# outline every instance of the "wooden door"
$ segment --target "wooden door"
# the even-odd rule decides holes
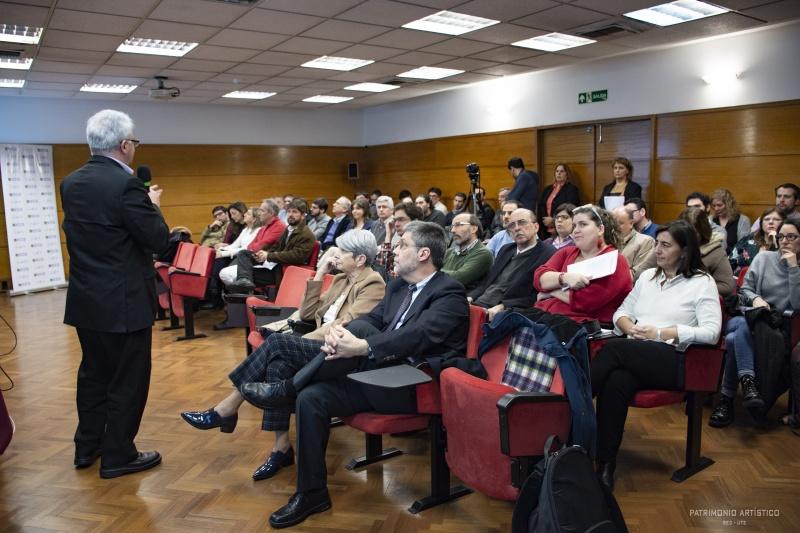
[[[593,200],[598,202],[603,186],[613,181],[612,162],[617,157],[624,157],[630,160],[633,165],[633,180],[642,185],[644,200],[650,204],[650,172],[652,156],[651,121],[647,119],[643,120],[596,124],[595,129],[596,150],[595,155],[595,183]]]
[[[541,181],[540,191],[554,182],[554,175],[555,167],[560,163],[566,163],[573,172],[573,183],[578,187],[581,202],[587,202],[594,198],[595,168],[595,152],[594,125],[582,125],[569,127],[540,130],[541,163],[539,172]]]

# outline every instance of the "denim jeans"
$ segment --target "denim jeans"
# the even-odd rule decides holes
[[[730,398],[735,396],[739,379],[746,375],[755,376],[754,365],[753,337],[746,320],[743,316],[736,316],[728,320],[725,328],[726,356],[724,376],[721,391],[726,396]]]

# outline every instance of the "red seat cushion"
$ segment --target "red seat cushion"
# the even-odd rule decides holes
[[[670,405],[682,402],[686,394],[685,392],[679,391],[649,390],[641,390],[636,393],[631,404],[633,407],[650,408]]]
[[[419,430],[427,428],[429,423],[429,416],[425,415],[411,414],[395,414],[391,415],[372,412],[363,412],[343,419],[346,424],[364,432],[372,434],[399,433]]]

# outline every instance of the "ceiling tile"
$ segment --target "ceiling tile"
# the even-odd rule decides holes
[[[401,49],[358,44],[339,51],[337,55],[354,58],[364,59],[368,59],[376,61],[387,59],[407,52]]]
[[[269,51],[258,55],[250,59],[248,62],[275,65],[298,66],[317,57],[314,55],[308,55]]]
[[[120,45],[125,38],[118,36],[111,36],[73,32],[52,29],[48,29],[44,34],[41,41],[43,46],[62,48],[77,49],[112,52]]]
[[[716,0],[714,3],[719,6],[728,8],[732,10],[741,10],[753,8],[759,6],[765,6],[768,4],[775,4],[779,3],[772,0]],[[782,0],[786,3],[794,3],[790,0]]]
[[[792,19],[800,17],[800,3],[796,0],[784,0],[775,3],[744,10],[743,13],[750,16],[753,16],[768,22],[778,22]]]
[[[454,59],[453,56],[420,52],[410,52],[393,57],[391,62],[403,64],[419,66],[428,65],[428,66]]]
[[[49,9],[45,7],[41,7],[0,2],[0,13],[2,13],[2,20],[0,23],[41,27],[44,27],[48,17]]]
[[[335,55],[332,53],[347,47],[349,43],[343,42],[309,38],[305,37],[294,37],[272,48],[275,51],[314,55],[318,56],[323,55]]]
[[[278,76],[263,81],[262,84],[267,84],[282,87],[294,87],[302,85],[309,83],[310,80],[306,78],[294,78],[286,76]]]
[[[600,13],[570,5],[561,5],[532,15],[514,20],[515,24],[527,26],[534,28],[563,32],[568,32],[569,29],[609,18],[607,14]]]
[[[140,54],[125,53],[117,52],[106,62],[111,65],[144,67],[165,68],[169,66],[175,62],[178,58],[161,56]]]
[[[475,72],[499,76],[504,76],[518,74],[531,71],[533,69],[529,66],[505,64],[477,71]]]
[[[495,47],[495,44],[460,38],[452,38],[445,41],[420,49],[419,51],[460,56],[466,55],[470,55],[484,51]]]
[[[630,48],[606,42],[598,42],[587,45],[568,49],[558,52],[562,55],[581,58],[595,58],[609,56],[631,51]]]
[[[213,2],[208,5],[203,5],[201,10],[197,8],[197,0],[162,0],[156,9],[148,17],[154,19],[223,27],[245,14],[250,8],[238,5],[230,3]]]
[[[261,7],[277,10],[318,16],[323,17],[330,17],[342,12],[359,3],[364,0],[326,0],[322,1],[318,0],[270,0],[267,2],[263,3]]]
[[[566,65],[580,61],[578,57],[548,53],[531,58],[522,60],[517,62],[518,64],[525,65],[536,68],[549,68]]]
[[[34,64],[40,59],[52,61],[62,61],[82,63],[102,64],[110,54],[105,52],[89,51],[45,47],[40,47]]]
[[[497,63],[483,60],[468,58],[459,58],[437,64],[436,66],[442,68],[447,68],[468,71],[476,71],[500,65]]]
[[[294,13],[288,13],[264,9],[254,9],[241,18],[231,24],[231,28],[259,31],[292,35],[300,33],[322,22],[323,18],[316,17]]]
[[[578,7],[591,9],[597,11],[615,15],[619,15],[653,6],[659,4],[659,0],[575,0],[570,4]]]
[[[678,42],[686,38],[668,28],[654,28],[638,34],[630,34],[615,39],[611,42],[618,45],[634,48],[644,48],[663,45]]]
[[[48,27],[54,29],[111,35],[128,36],[139,20],[135,18],[75,11],[60,9],[56,9],[53,14]]]
[[[157,75],[160,69],[156,67],[141,67],[123,66],[105,65],[97,69],[96,75],[111,76],[131,76],[143,78],[151,78],[156,75]]]
[[[238,90],[237,84],[231,83],[220,83],[207,81],[199,83],[192,88],[192,91],[198,90],[202,90],[211,92],[216,91],[220,95],[231,91]]]
[[[151,20],[145,20],[135,31],[134,36],[142,38],[146,38],[172,40],[202,43],[218,30],[212,27]]]
[[[214,74],[205,72],[181,70],[177,69],[164,69],[159,71],[156,75],[165,76],[172,80],[199,81],[204,81],[209,79],[214,76]]]
[[[40,90],[61,91],[72,92],[79,91],[82,85],[83,84],[56,83],[29,81],[25,85],[26,89]]]
[[[517,60],[542,53],[534,50],[511,46],[502,46],[480,53],[471,55],[470,57],[478,59],[482,59],[490,61],[503,62],[513,62]]]
[[[497,44],[506,45],[515,42],[547,33],[543,31],[538,31],[527,27],[511,24],[506,24],[502,23],[472,32],[468,36],[472,40],[484,41]]]
[[[383,62],[378,62],[360,68],[357,72],[364,74],[387,75],[395,75],[401,72],[408,70],[408,65],[398,64]]]
[[[303,37],[308,37],[353,42],[360,42],[365,40],[387,32],[390,28],[382,26],[371,25],[348,21],[340,20],[327,20],[303,33]]]
[[[741,15],[734,13],[723,14],[673,26],[670,29],[688,39],[698,38],[724,34],[758,26],[762,24],[760,21]]]
[[[146,78],[124,77],[103,76],[93,76],[87,81],[90,83],[133,85],[141,86],[152,80]],[[156,86],[154,82],[152,86]]]
[[[399,26],[437,12],[437,10],[395,2],[391,2],[387,0],[367,0],[356,7],[336,16],[339,19],[390,26]]]
[[[253,75],[270,76],[280,74],[289,68],[285,66],[273,65],[266,65],[250,63],[242,63],[227,70],[230,73]]]
[[[552,0],[507,0],[500,2],[496,0],[475,0],[458,6],[455,11],[476,16],[487,18],[494,20],[508,21],[560,5],[559,3]]]
[[[287,71],[282,74],[288,77],[311,79],[322,79],[329,78],[333,71],[326,69],[310,68],[298,67]]]
[[[230,29],[224,29],[209,39],[206,44],[221,46],[225,46],[263,50],[267,50],[273,46],[288,39],[286,35],[248,31],[244,30]]]
[[[58,0],[58,8],[90,12],[91,13],[100,13],[136,17],[143,17],[147,15],[153,7],[160,0],[126,0],[123,2],[114,2],[106,0]]]
[[[303,87],[314,88],[318,90],[324,91],[328,91],[341,90],[351,83],[344,81],[321,80],[319,81],[313,81],[310,83],[303,85]]]
[[[244,61],[259,53],[255,50],[237,48],[213,46],[205,45],[200,45],[188,53],[185,57],[192,59],[201,59],[214,60],[233,61],[237,62]]]
[[[312,87],[296,87],[289,90],[283,93],[287,95],[308,96],[314,96],[323,93],[327,94],[326,92]]]
[[[178,69],[220,73],[237,64],[234,62],[205,60],[185,59],[180,59],[170,66],[174,68]]]
[[[31,67],[31,71],[36,71],[60,73],[83,74],[90,74],[94,72],[96,68],[94,65],[68,62],[48,61],[38,55]]]
[[[365,42],[365,44],[393,47],[405,49],[416,49],[449,39],[449,36],[435,33],[412,30],[400,28],[388,32]]]
[[[167,77],[168,79],[164,81],[165,87],[177,87],[183,91],[185,89],[189,89],[195,86],[199,82],[195,80],[185,80],[177,79],[173,77]],[[146,79],[141,86],[148,88],[146,89],[155,88],[158,86],[158,81],[151,78]]]
[[[466,73],[446,78],[454,82],[467,83],[474,83],[491,80],[495,80],[499,77],[495,75],[484,74],[480,74],[472,72],[466,72]]]
[[[263,80],[265,76],[250,75],[223,73],[210,78],[208,81],[221,83],[248,84],[246,85],[257,83]]]
[[[90,77],[86,74],[72,74],[60,73],[38,72],[28,72],[26,78],[27,80],[34,81],[50,82],[71,83],[85,83]]]
[[[353,82],[361,82],[374,81],[387,78],[393,78],[394,74],[385,75],[372,72],[353,71],[349,72],[344,72],[334,76],[330,79]],[[400,70],[395,71],[398,73],[403,72],[408,69],[408,66],[403,65]]]

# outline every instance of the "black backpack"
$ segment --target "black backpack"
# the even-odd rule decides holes
[[[544,458],[538,463],[521,488],[512,516],[512,533],[559,533],[563,532],[628,533],[619,507],[611,491],[599,481],[594,471],[593,463],[585,449],[579,446],[564,446],[550,454],[553,442],[558,438],[554,435],[547,439],[544,450]]]

